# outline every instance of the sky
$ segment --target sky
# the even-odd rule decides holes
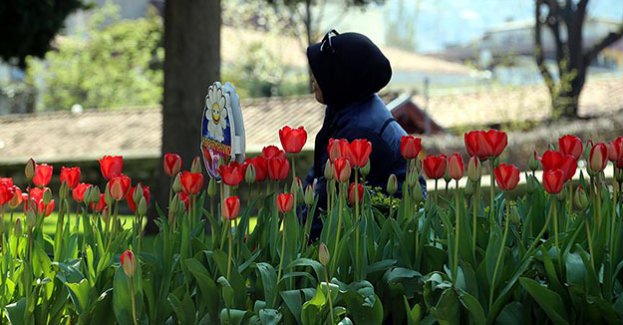
[[[433,52],[441,50],[446,44],[463,44],[479,37],[486,30],[501,24],[508,20],[532,20],[534,15],[534,0],[403,0],[408,15],[415,15],[417,52]],[[623,22],[623,0],[590,0],[589,5],[589,14],[594,16]],[[400,0],[386,0],[384,11],[395,9]],[[415,10],[419,2],[419,11]]]

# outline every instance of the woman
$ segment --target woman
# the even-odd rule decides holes
[[[363,34],[349,33],[340,34],[333,30],[326,34],[322,42],[307,47],[307,55],[313,76],[312,83],[316,100],[327,105],[323,125],[315,140],[314,164],[309,172],[306,181],[308,185],[317,180],[315,191],[319,199],[318,206],[320,210],[325,209],[327,204],[326,189],[326,180],[323,175],[326,162],[328,158],[327,147],[330,138],[351,140],[366,139],[372,143],[372,153],[370,157],[370,172],[366,179],[368,186],[385,188],[389,176],[394,173],[401,184],[405,176],[406,163],[399,151],[401,137],[407,133],[394,119],[385,105],[376,93],[388,83],[392,74],[390,63],[377,46]],[[315,217],[311,237],[314,240],[319,237],[323,224]]]

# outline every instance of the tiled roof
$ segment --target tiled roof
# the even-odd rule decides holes
[[[544,84],[511,88],[483,87],[475,91],[464,93],[439,95],[429,97],[427,111],[432,119],[445,128],[466,125],[486,125],[504,123],[514,121],[541,121],[551,118],[551,103],[549,94]],[[589,79],[586,84],[580,97],[579,116],[595,116],[611,113],[623,109],[623,81],[619,78],[609,78],[607,79]],[[426,102],[422,96],[414,96],[411,100],[421,105]]]

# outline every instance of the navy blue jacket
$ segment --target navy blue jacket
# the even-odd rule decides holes
[[[325,123],[329,123],[329,137],[337,139],[345,138],[349,141],[364,138],[370,141],[372,145],[372,152],[370,158],[370,172],[366,179],[366,184],[373,187],[380,187],[384,191],[390,174],[395,174],[399,182],[398,187],[399,191],[406,175],[406,162],[400,153],[400,145],[401,137],[407,134],[393,118],[386,106],[378,96],[375,94],[363,100],[340,107],[327,106],[326,113],[334,116],[329,120],[325,119]],[[319,199],[318,208],[323,211],[327,206],[326,187],[326,180],[323,175],[324,167],[328,158],[327,148],[315,147],[314,165],[309,172],[305,182],[310,185],[316,178],[317,182],[315,192]],[[317,237],[322,226],[318,220],[314,220],[314,229],[312,233],[312,239]]]

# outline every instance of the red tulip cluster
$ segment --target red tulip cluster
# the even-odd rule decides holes
[[[475,156],[483,160],[498,157],[503,151],[507,145],[507,134],[501,131],[493,130],[484,131],[480,129],[475,131],[471,131],[464,134],[464,140],[467,151],[470,156]]]
[[[370,155],[372,151],[372,145],[367,139],[356,139],[349,143],[347,139],[329,139],[328,149],[329,159],[333,162],[339,158],[347,159],[351,167],[358,168],[362,168],[368,164]]]
[[[17,190],[20,190],[13,183],[13,179],[11,178],[0,178],[0,207],[9,202],[13,199],[16,194]]]
[[[31,205],[34,204],[33,208],[36,213],[45,217],[49,216],[53,211],[55,207],[55,203],[53,199],[46,204],[44,201],[44,195],[46,190],[50,190],[47,188],[42,188],[36,187],[29,190],[27,195],[24,198],[24,212],[26,213]]]
[[[137,209],[137,206],[139,202],[135,202],[134,195],[135,190],[137,189],[138,185],[137,186],[131,187],[126,196],[126,201],[130,210],[134,213]],[[146,204],[148,205],[150,201],[150,190],[149,186],[145,186],[139,183],[140,186],[142,190],[142,196],[145,200]]]
[[[221,178],[224,183],[229,186],[237,186],[241,183],[244,178],[244,170],[245,170],[244,166],[234,161],[233,161],[228,164],[224,164],[219,167],[218,171]]]

